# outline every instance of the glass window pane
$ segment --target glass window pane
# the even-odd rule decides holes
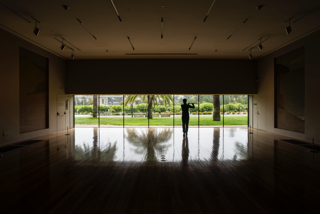
[[[224,95],[224,111],[225,109],[224,118],[224,126],[227,127],[247,127],[248,125],[248,95]]]
[[[114,127],[123,127],[123,95],[100,95],[99,101],[100,101],[99,109],[100,117],[100,126],[101,128]]]
[[[199,126],[202,127],[223,127],[223,99],[223,95],[199,95],[199,100],[200,104],[199,106],[200,110],[199,117]]]
[[[124,126],[127,127],[148,127],[148,106],[149,96],[151,95],[124,95]]]
[[[74,98],[75,98],[74,105],[75,125],[75,127],[98,127],[99,125],[99,119],[98,108],[99,102],[98,95],[75,95]]]
[[[152,118],[153,119],[149,118],[149,127],[173,127],[173,95],[152,95],[152,112],[153,110]]]

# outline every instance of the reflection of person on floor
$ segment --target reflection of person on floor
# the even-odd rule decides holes
[[[186,166],[187,165],[188,165],[189,150],[188,141],[188,137],[186,136],[183,137],[182,148],[182,164]]]
[[[182,117],[183,129],[183,133],[186,134],[188,133],[189,116],[189,108],[195,108],[194,104],[192,103],[191,102],[192,106],[188,103],[187,105],[186,101],[187,103],[187,99],[183,99],[183,104],[181,105],[182,113]]]

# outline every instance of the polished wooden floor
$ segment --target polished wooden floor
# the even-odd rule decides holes
[[[4,153],[0,160],[0,213],[168,213],[320,213],[320,153],[311,153],[305,148],[281,141],[290,138],[256,130],[249,134],[247,128],[191,128],[187,137],[182,137],[182,130],[178,128],[76,128],[69,131],[71,135],[60,132],[37,138],[44,141]]]

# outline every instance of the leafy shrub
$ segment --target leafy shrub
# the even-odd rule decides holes
[[[121,105],[114,105],[111,107],[111,111],[114,110],[116,112],[121,112],[123,108]]]
[[[200,112],[211,111],[213,111],[213,104],[211,103],[202,103],[204,104],[200,104]]]
[[[148,104],[139,104],[137,105],[136,106],[137,110],[141,112],[146,112],[148,109]]]
[[[142,113],[145,115],[147,113]]]
[[[86,116],[87,112],[87,111],[85,111],[84,113]]]
[[[206,113],[208,114],[212,114],[212,112],[210,111],[208,112]]]
[[[230,114],[228,111],[227,114]]]
[[[198,113],[196,112],[192,112],[192,115],[196,115]]]
[[[127,112],[127,115],[131,115],[130,111],[128,114]]]
[[[101,111],[108,112],[108,110],[112,107],[109,105],[98,105],[98,109]]]
[[[115,113],[115,115],[120,115],[120,113]]]
[[[246,112],[243,112],[243,114],[246,114]]]
[[[235,112],[232,112],[232,114],[235,114]]]
[[[239,114],[240,114],[240,112],[236,113]]]
[[[121,115],[127,115],[125,113],[121,113]]]
[[[199,111],[199,115],[202,115],[204,113],[200,112]]]

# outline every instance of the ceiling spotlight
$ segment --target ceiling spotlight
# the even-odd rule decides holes
[[[62,51],[65,49],[66,45],[63,43],[64,39],[62,37],[62,44],[60,48]]]
[[[248,56],[251,61],[253,58],[251,53],[251,49],[250,51],[250,54]]]
[[[40,23],[38,20],[33,17],[30,18],[33,18],[35,21],[35,27],[33,32],[37,37],[39,35],[40,31],[40,30],[41,29],[37,28],[37,24]]]
[[[292,17],[286,21],[285,20],[285,24],[288,20],[289,24],[289,26],[285,27],[286,34],[289,35],[292,31],[292,27],[291,29],[290,23],[291,19],[295,16]]]
[[[74,53],[73,55],[73,51],[72,49],[71,59],[74,60],[75,58]]]
[[[286,34],[289,35],[290,34],[292,30],[291,26],[289,26],[285,28]]]
[[[35,27],[33,32],[37,37],[39,35],[40,31],[40,29],[36,27]]]
[[[260,44],[258,46],[259,50],[262,51],[263,47],[261,43],[261,37],[260,39]]]

